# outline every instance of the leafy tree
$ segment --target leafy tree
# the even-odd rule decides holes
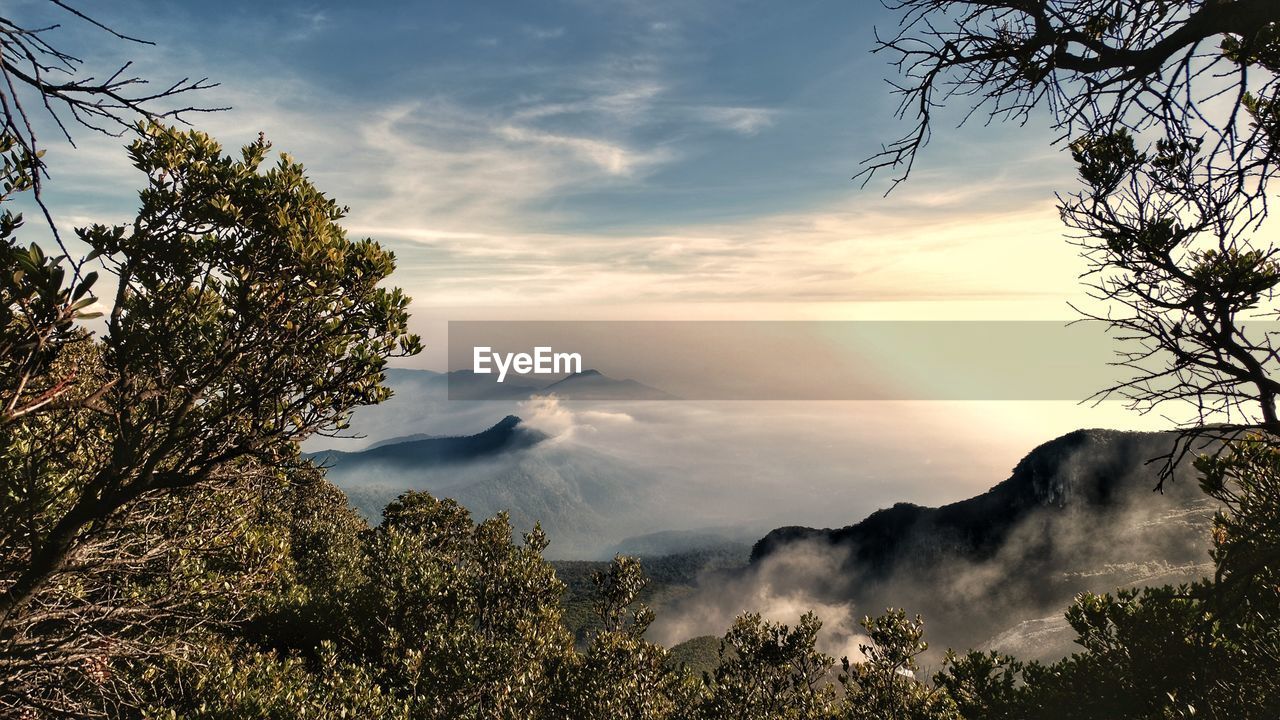
[[[343,717],[395,720],[412,718],[405,701],[387,693],[374,680],[369,669],[358,664],[343,662],[333,645],[327,642],[319,647],[319,658],[313,668],[298,658],[282,658],[272,653],[256,652],[219,643],[215,637],[210,645],[188,658],[171,661],[176,667],[156,675],[157,694],[166,697],[166,705],[146,708],[140,716],[146,720],[222,720],[226,718],[251,718],[255,720],[324,720]],[[171,687],[181,687],[195,675],[196,680],[184,702],[173,698]]]
[[[296,654],[314,661],[323,642],[343,649],[351,639],[350,629],[359,591],[369,582],[365,546],[370,530],[367,522],[350,506],[344,492],[326,480],[321,469],[307,466],[289,471],[287,486],[269,499],[275,511],[270,524],[284,555],[273,572],[274,580],[268,592],[249,598],[245,620],[235,627],[235,635],[257,647],[287,655]]]
[[[1209,610],[1223,621],[1245,663],[1234,683],[1245,683],[1250,678],[1263,678],[1256,691],[1267,700],[1267,707],[1273,715],[1280,711],[1280,608],[1280,449],[1271,437],[1253,436],[1243,441],[1234,443],[1226,455],[1201,457],[1197,462],[1202,473],[1202,488],[1211,496],[1223,503],[1224,509],[1215,516],[1212,555],[1215,562],[1214,593],[1208,598]]]
[[[1067,141],[1081,172],[1082,191],[1062,198],[1060,208],[1089,265],[1088,286],[1101,307],[1081,309],[1084,317],[1106,323],[1130,343],[1119,351],[1119,363],[1135,371],[1133,377],[1099,394],[1118,394],[1143,413],[1171,401],[1182,412],[1190,404],[1185,433],[1161,466],[1160,485],[1200,439],[1229,439],[1251,428],[1278,433],[1274,335],[1244,322],[1275,311],[1276,245],[1257,233],[1268,208],[1267,186],[1278,167],[1280,64],[1280,6],[1270,0],[1143,2],[1136,0],[1046,0],[986,2],[967,0],[900,0],[891,6],[902,18],[898,32],[879,41],[878,51],[890,54],[903,75],[901,113],[916,118],[914,130],[865,163],[864,175],[895,167],[904,180],[930,133],[933,113],[948,101],[958,101],[994,120],[1028,121],[1036,107],[1049,111],[1060,142]],[[1210,434],[1203,428],[1210,420],[1226,423]]]
[[[59,402],[73,388],[73,384],[47,374],[51,365],[68,345],[84,341],[83,333],[77,329],[75,322],[95,315],[87,308],[95,301],[90,292],[97,278],[92,273],[78,280],[69,276],[64,256],[48,257],[37,244],[22,246],[16,236],[23,225],[23,217],[6,206],[19,194],[32,189],[35,177],[27,153],[11,135],[0,135],[0,205],[6,205],[0,213],[0,330],[0,429],[23,416]]]
[[[915,679],[915,673],[920,670],[916,658],[929,648],[924,639],[923,620],[918,616],[912,621],[903,610],[890,609],[880,616],[862,618],[861,625],[868,634],[869,642],[859,646],[864,658],[863,662],[853,663],[847,658],[842,659],[843,672],[839,678],[845,690],[845,718],[893,718],[897,720],[944,720],[955,715],[946,695]]]
[[[966,719],[981,718],[985,720],[1026,720],[1021,704],[1020,675],[1025,665],[1012,657],[993,650],[986,652],[971,650],[962,655],[949,650],[944,661],[944,670],[934,675],[933,682],[955,705],[958,716]]]
[[[1190,403],[1195,414],[1181,441],[1165,460],[1161,484],[1198,437],[1223,440],[1221,453],[1198,460],[1206,491],[1226,506],[1214,525],[1216,578],[1191,585],[1082,595],[1067,613],[1083,650],[1058,663],[1025,665],[998,653],[951,654],[935,682],[965,718],[1067,718],[1274,717],[1277,712],[1275,569],[1278,493],[1272,482],[1277,423],[1273,333],[1246,332],[1246,324],[1270,312],[1280,277],[1274,244],[1257,233],[1268,209],[1268,183],[1277,169],[1277,91],[1280,87],[1280,5],[1267,0],[1153,2],[1082,0],[983,2],[971,0],[901,0],[891,6],[902,17],[899,32],[878,42],[903,74],[901,113],[915,118],[913,130],[865,163],[864,176],[893,168],[902,182],[931,132],[933,115],[947,101],[959,101],[992,120],[1028,121],[1037,107],[1049,111],[1060,143],[1068,140],[1084,189],[1060,199],[1060,210],[1089,264],[1089,288],[1104,307],[1084,316],[1108,323],[1131,343],[1119,358],[1136,376],[1102,393],[1119,393],[1144,413],[1166,403]],[[1249,429],[1263,431],[1255,440],[1240,440]]]
[[[1085,190],[1063,201],[1062,215],[1067,225],[1080,233],[1078,242],[1089,265],[1088,284],[1094,297],[1106,304],[1102,311],[1080,310],[1084,316],[1107,324],[1129,342],[1121,351],[1119,360],[1134,376],[1102,392],[1126,397],[1131,407],[1145,413],[1169,403],[1192,410],[1192,431],[1168,458],[1179,461],[1191,445],[1191,437],[1229,439],[1250,428],[1280,434],[1276,402],[1280,384],[1275,378],[1277,357],[1274,332],[1250,326],[1262,313],[1270,312],[1280,277],[1276,246],[1263,236],[1254,237],[1255,226],[1245,209],[1249,200],[1234,177],[1210,177],[1200,142],[1159,142],[1149,151],[1139,150],[1131,134],[1121,130],[1115,134],[1081,139],[1071,145]],[[1168,462],[1162,480],[1170,475]]]
[[[1099,717],[1144,719],[1173,718],[1272,719],[1280,709],[1280,597],[1275,553],[1280,514],[1280,451],[1269,440],[1255,439],[1235,443],[1227,453],[1198,459],[1205,490],[1225,506],[1215,519],[1212,552],[1216,567],[1215,577],[1190,585],[1121,590],[1114,593],[1081,595],[1066,614],[1083,649],[1058,663],[1024,665],[999,654],[951,655],[935,682],[955,701],[963,718],[1023,718],[1029,720],[1080,720]]]
[[[697,680],[672,667],[669,650],[642,638],[654,618],[653,612],[638,601],[639,595],[648,583],[638,559],[617,555],[607,571],[596,571],[592,578],[596,589],[595,608],[601,624],[584,653],[568,657],[561,668],[559,697],[554,701],[552,716],[607,720],[626,718],[637,720],[657,720],[686,717],[699,698]]]
[[[782,718],[813,719],[829,717],[835,702],[835,693],[828,677],[834,665],[834,659],[816,649],[816,639],[822,623],[814,613],[806,613],[795,627],[764,620],[759,614],[747,613],[738,618],[722,640],[719,666],[707,682],[708,700],[703,704],[701,717],[710,719],[739,718],[746,720],[773,720]]]
[[[365,551],[367,581],[357,591],[350,615],[353,659],[377,667],[377,680],[391,693],[409,700],[414,718],[534,718],[550,694],[554,665],[572,645],[559,617],[562,586],[542,554],[547,541],[539,527],[524,536],[523,544],[512,543],[512,529],[505,513],[475,524],[466,509],[451,500],[439,500],[425,493],[408,492],[386,508],[382,524],[369,537]]]
[[[298,457],[298,441],[311,434],[341,428],[353,407],[380,401],[390,393],[380,384],[386,358],[418,351],[418,339],[407,332],[406,296],[380,285],[393,268],[393,256],[371,241],[350,241],[338,223],[344,210],[309,183],[301,166],[285,155],[270,169],[263,168],[270,146],[261,137],[233,159],[202,132],[181,132],[155,124],[142,126],[129,154],[149,180],[132,226],[95,226],[77,231],[110,271],[116,284],[106,334],[96,342],[73,329],[82,286],[62,287],[58,264],[6,240],[8,261],[36,270],[3,278],[8,304],[0,343],[19,379],[6,374],[0,473],[8,533],[0,554],[0,707],[43,707],[69,715],[100,712],[73,695],[85,668],[136,656],[169,654],[175,650],[145,639],[179,619],[197,625],[218,620],[217,612],[189,613],[212,595],[233,599],[241,582],[254,585],[255,572],[227,575],[222,587],[208,585],[208,561],[227,570],[271,564],[247,535],[254,527],[238,492],[260,497]],[[244,556],[230,561],[196,559],[212,548]]]

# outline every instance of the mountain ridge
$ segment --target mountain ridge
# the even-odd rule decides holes
[[[352,468],[367,464],[378,464],[391,469],[411,469],[461,463],[533,446],[548,438],[545,434],[522,425],[522,419],[514,415],[508,415],[485,430],[468,436],[427,437],[397,442],[389,441],[376,443],[362,450],[352,451],[324,450],[304,455],[333,468],[341,464],[346,472],[351,472]]]
[[[1153,492],[1159,473],[1149,461],[1169,453],[1178,434],[1087,429],[1074,431],[1037,446],[1017,463],[1008,477],[981,494],[934,508],[903,502],[874,512],[857,522],[840,528],[780,527],[756,541],[747,566],[731,580],[743,595],[755,588],[784,588],[813,602],[856,608],[859,613],[875,614],[890,606],[928,618],[935,647],[1019,648],[1028,659],[1053,660],[1073,652],[1073,636],[1067,625],[1034,621],[1059,616],[1081,592],[1113,592],[1115,588],[1192,582],[1213,571],[1208,553],[1211,519],[1218,506],[1199,489],[1191,462],[1180,462],[1162,494]],[[941,653],[930,651],[928,662],[941,663]]]
[[[948,532],[976,557],[983,557],[1002,543],[1010,529],[1034,511],[1081,507],[1104,508],[1153,489],[1154,477],[1150,487],[1121,486],[1120,479],[1132,476],[1136,459],[1143,463],[1162,454],[1177,434],[1166,432],[1140,432],[1082,428],[1039,445],[1020,460],[1007,479],[978,495],[934,508],[903,502],[875,511],[859,522],[839,528],[781,527],[771,531],[753,545],[751,559],[756,563],[791,542],[816,541],[838,546],[857,544],[862,548],[855,556],[875,569],[892,560],[903,533],[924,528]],[[1176,479],[1167,486],[1170,494],[1181,498],[1194,483]]]

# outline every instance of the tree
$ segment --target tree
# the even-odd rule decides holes
[[[1178,142],[1203,137],[1215,171],[1264,181],[1276,171],[1275,140],[1277,136],[1276,74],[1280,67],[1280,6],[1269,0],[895,0],[888,5],[901,18],[897,32],[877,39],[877,51],[889,54],[905,79],[894,87],[901,96],[900,115],[914,118],[913,130],[867,161],[863,174],[869,177],[881,169],[897,170],[895,184],[908,176],[917,154],[930,138],[933,115],[940,106],[957,99],[970,105],[967,117],[983,112],[990,120],[1028,121],[1036,107],[1049,110],[1060,141],[1147,130]],[[1263,198],[1263,185],[1240,183],[1252,198]]]
[[[561,665],[556,696],[552,703],[551,717],[573,717],[582,720],[611,720],[622,718],[637,720],[661,720],[684,717],[699,701],[698,682],[682,670],[673,669],[668,649],[644,640],[644,634],[654,619],[654,613],[637,598],[649,583],[637,558],[616,556],[606,571],[594,571],[592,578],[595,589],[594,609],[601,623],[585,652],[572,654]]]
[[[148,619],[112,624],[147,598],[120,591],[128,573],[194,542],[198,552],[213,534],[204,521],[222,518],[230,529],[242,524],[228,508],[183,522],[183,516],[218,507],[214,494],[280,481],[278,469],[298,462],[298,440],[343,426],[353,407],[383,401],[390,393],[382,384],[385,359],[418,351],[418,339],[407,331],[407,299],[399,290],[380,287],[395,265],[392,255],[369,240],[351,241],[338,223],[345,211],[309,183],[301,166],[287,156],[264,170],[269,144],[261,137],[232,158],[209,136],[148,124],[128,152],[149,180],[132,226],[95,226],[77,231],[113,275],[115,289],[106,332],[100,342],[74,332],[65,314],[34,315],[22,292],[27,276],[0,281],[18,285],[6,327],[0,327],[0,347],[30,348],[32,336],[57,339],[19,357],[19,381],[6,377],[7,407],[25,409],[0,418],[0,484],[19,531],[6,536],[0,563],[0,664],[5,665],[4,704],[48,706],[65,713],[90,712],[58,691],[76,683],[56,679],[82,666],[88,642],[95,657],[130,654],[128,637],[145,635],[158,618],[173,619],[190,594],[170,591]],[[31,651],[22,639],[38,638],[46,647]],[[57,278],[47,262],[43,274]]]
[[[722,640],[719,666],[708,680],[708,700],[703,704],[701,717],[711,720],[722,718],[742,718],[746,720],[771,720],[782,718],[813,720],[830,717],[835,704],[835,693],[828,677],[835,660],[815,648],[821,622],[814,613],[806,613],[795,627],[767,621],[756,613],[746,613],[737,618]]]
[[[1268,184],[1276,172],[1280,135],[1280,4],[1267,0],[1140,2],[1136,0],[903,0],[892,6],[903,15],[899,33],[878,43],[904,73],[902,114],[916,117],[914,130],[866,162],[864,176],[893,167],[903,181],[930,134],[932,114],[947,100],[961,99],[993,120],[1027,121],[1036,107],[1046,108],[1079,167],[1083,190],[1060,198],[1060,210],[1089,264],[1088,285],[1105,309],[1083,311],[1086,318],[1103,321],[1130,343],[1119,358],[1136,376],[1101,393],[1119,393],[1144,413],[1169,402],[1191,404],[1194,418],[1164,465],[1159,488],[1196,437],[1222,440],[1216,453],[1197,458],[1205,491],[1225,505],[1213,532],[1216,578],[1191,585],[1082,595],[1067,614],[1084,650],[1057,663],[1024,665],[999,654],[949,655],[948,667],[936,680],[966,718],[1065,718],[1274,717],[1278,710],[1276,543],[1279,494],[1274,481],[1278,420],[1274,333],[1245,327],[1270,313],[1280,277],[1276,244],[1255,235],[1267,214]]]
[[[1170,403],[1188,416],[1180,439],[1161,465],[1159,489],[1186,455],[1249,430],[1280,431],[1276,403],[1280,384],[1272,378],[1278,356],[1274,336],[1256,322],[1269,313],[1278,281],[1275,244],[1256,234],[1267,210],[1267,183],[1275,173],[1280,129],[1280,5],[1266,0],[1152,2],[1084,0],[977,1],[961,0],[903,0],[891,6],[903,17],[898,33],[879,42],[877,51],[891,53],[905,76],[901,113],[917,119],[912,132],[867,161],[863,174],[896,167],[902,181],[929,136],[932,116],[945,101],[960,99],[994,120],[1026,121],[1037,107],[1047,108],[1079,167],[1083,190],[1060,197],[1060,212],[1088,264],[1087,285],[1100,307],[1079,308],[1084,318],[1102,322],[1127,343],[1119,350],[1117,363],[1133,371],[1132,377],[1098,393],[1099,400],[1116,394],[1144,414]]]
[[[1209,177],[1200,143],[1161,140],[1150,151],[1139,150],[1131,134],[1124,132],[1082,139],[1071,145],[1085,189],[1061,203],[1064,222],[1079,233],[1077,241],[1089,266],[1086,280],[1091,296],[1105,305],[1103,310],[1078,309],[1084,317],[1107,324],[1127,344],[1120,349],[1118,364],[1134,372],[1131,377],[1102,391],[1101,395],[1118,394],[1144,414],[1168,403],[1191,409],[1191,428],[1167,456],[1161,483],[1197,440],[1228,440],[1249,429],[1280,435],[1277,333],[1259,325],[1272,306],[1280,275],[1277,245],[1255,235],[1245,207],[1250,200],[1231,176]]]
[[[370,535],[365,548],[366,581],[356,592],[349,617],[351,660],[376,667],[376,679],[388,692],[407,701],[414,718],[536,718],[550,697],[554,667],[572,645],[561,623],[560,598],[563,587],[542,555],[547,537],[538,527],[525,535],[523,544],[512,543],[512,529],[505,513],[475,524],[466,509],[451,500],[439,500],[425,493],[408,492],[386,507],[382,524]]]
[[[842,660],[843,671],[840,679],[845,691],[845,718],[893,718],[897,720],[948,720],[954,717],[954,708],[947,695],[917,680],[914,674],[920,671],[916,658],[929,648],[924,639],[923,619],[918,616],[912,621],[903,610],[888,609],[882,616],[862,618],[861,624],[870,640],[859,647],[864,656],[862,662],[852,663],[847,657]]]
[[[17,234],[23,226],[23,217],[6,206],[0,214],[0,329],[4,330],[0,338],[0,429],[23,416],[57,402],[71,390],[71,385],[48,376],[49,368],[67,346],[85,340],[75,323],[94,315],[87,307],[95,301],[90,292],[97,274],[69,278],[63,257],[48,257],[36,243],[25,247],[17,242]],[[19,194],[32,189],[35,177],[25,149],[10,135],[0,135],[0,205],[7,205]]]
[[[1082,650],[1058,662],[1024,664],[996,653],[952,654],[934,681],[955,701],[965,719],[1080,720],[1102,716],[1126,718],[1212,718],[1248,720],[1275,717],[1280,710],[1280,633],[1275,618],[1280,616],[1280,576],[1275,565],[1280,541],[1280,454],[1272,441],[1255,438],[1234,442],[1226,453],[1197,459],[1204,491],[1224,505],[1215,518],[1212,536],[1215,576],[1194,584],[1082,594],[1066,613]]]
[[[40,159],[42,151],[30,108],[37,107],[45,112],[68,142],[73,142],[72,127],[120,137],[129,132],[137,120],[177,122],[188,114],[223,109],[175,105],[192,93],[217,86],[206,78],[185,78],[154,88],[147,79],[132,73],[130,60],[112,70],[94,72],[75,51],[58,45],[55,38],[61,18],[86,23],[118,41],[139,45],[154,45],[149,41],[134,37],[109,26],[64,0],[46,0],[50,21],[23,22],[8,12],[0,18],[0,135],[20,147],[25,171],[29,174],[32,191],[40,203],[41,178],[45,169]],[[57,228],[41,202],[51,229],[57,237]]]

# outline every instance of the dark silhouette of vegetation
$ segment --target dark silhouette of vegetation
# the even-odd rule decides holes
[[[1134,371],[1133,378],[1101,391],[1098,398],[1119,396],[1140,412],[1171,408],[1185,417],[1183,441],[1163,460],[1160,488],[1181,458],[1205,447],[1200,440],[1228,440],[1253,429],[1278,434],[1275,333],[1256,326],[1269,313],[1277,282],[1276,245],[1257,232],[1268,211],[1268,183],[1276,171],[1280,135],[1280,6],[1269,0],[1151,2],[1086,0],[975,1],[967,0],[899,0],[890,5],[902,19],[897,33],[879,40],[877,51],[889,54],[902,74],[900,114],[916,120],[911,132],[865,162],[863,176],[896,168],[895,184],[905,179],[931,132],[933,115],[947,102],[956,101],[994,121],[1028,121],[1037,108],[1047,111],[1078,165],[1083,189],[1061,197],[1060,211],[1089,265],[1086,283],[1100,306],[1079,308],[1085,318],[1106,323],[1127,342],[1117,363]]]
[[[899,28],[877,38],[877,52],[889,55],[903,77],[895,86],[902,99],[899,114],[914,119],[912,130],[868,161],[862,173],[868,177],[882,170],[897,172],[895,184],[904,180],[932,133],[934,114],[952,100],[968,105],[967,118],[979,113],[991,121],[1027,122],[1037,109],[1049,112],[1060,141],[1112,135],[1121,131],[1148,132],[1180,142],[1201,138],[1217,173],[1264,179],[1275,173],[1277,67],[1280,63],[1280,7],[1268,0],[891,0],[885,4],[900,17]],[[1250,198],[1261,199],[1265,189],[1256,184],[1243,188]]]
[[[10,158],[20,164],[35,200],[76,279],[80,280],[81,265],[66,248],[41,192],[47,169],[42,159],[44,144],[36,132],[35,112],[50,118],[65,141],[74,145],[73,129],[119,137],[129,134],[139,119],[154,122],[181,123],[189,115],[226,109],[184,103],[200,91],[218,86],[207,78],[183,78],[163,84],[153,84],[152,80],[134,73],[132,59],[112,68],[89,67],[77,51],[59,43],[58,32],[64,22],[83,23],[122,43],[148,47],[154,43],[127,33],[102,21],[65,0],[44,0],[45,18],[24,22],[9,13],[0,16],[0,136],[17,149]]]

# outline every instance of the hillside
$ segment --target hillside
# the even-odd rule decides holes
[[[673,399],[668,393],[629,379],[615,379],[592,369],[560,378],[554,377],[508,374],[503,383],[497,383],[495,374],[477,374],[467,369],[444,373],[420,369],[390,368],[385,371],[387,385],[393,392],[392,398],[380,404],[356,408],[349,426],[358,433],[354,436],[312,437],[303,448],[313,453],[341,451],[352,453],[382,445],[396,444],[413,440],[452,437],[481,431],[490,425],[494,416],[521,414],[526,402],[539,396],[554,394],[563,401],[620,401]]]
[[[848,561],[868,572],[890,572],[902,562],[918,561],[930,555],[958,555],[975,561],[990,557],[1003,546],[1013,529],[1026,519],[1042,511],[1065,514],[1077,509],[1097,513],[1125,508],[1142,499],[1154,507],[1177,505],[1200,500],[1201,494],[1184,463],[1162,496],[1153,496],[1157,468],[1147,462],[1167,452],[1174,435],[1169,434],[1094,430],[1078,430],[1038,446],[1020,461],[1009,478],[979,496],[933,509],[904,502],[876,512],[856,524],[837,529],[782,527],[771,532],[753,546],[752,561],[759,561],[788,544],[802,541],[828,544],[853,551]]]
[[[485,459],[532,446],[546,439],[546,435],[522,426],[520,417],[509,415],[483,432],[464,437],[428,437],[397,442],[391,441],[376,444],[366,450],[351,452],[329,450],[309,454],[308,457],[329,468],[328,477],[336,484],[342,485],[344,480],[364,474],[419,470],[447,465],[465,463]]]
[[[352,505],[375,523],[385,505],[406,490],[419,490],[456,499],[479,518],[506,511],[517,531],[526,531],[539,522],[552,539],[551,556],[565,558],[598,557],[616,533],[644,525],[637,520],[647,515],[643,509],[652,498],[644,498],[641,488],[651,484],[644,469],[588,449],[564,447],[550,441],[544,433],[529,428],[514,414],[475,435],[382,441],[358,452],[320,451],[309,456],[327,467],[327,477],[345,491]]]
[[[735,581],[741,588],[788,587],[825,602],[851,603],[858,614],[878,612],[888,606],[924,614],[936,649],[1000,644],[1029,657],[1056,657],[1071,651],[1070,632],[1056,617],[1079,591],[1109,591],[1122,586],[1176,583],[1201,577],[1207,569],[1207,533],[1214,506],[1202,495],[1185,462],[1163,494],[1153,493],[1157,467],[1146,462],[1167,452],[1174,438],[1169,434],[1081,429],[1039,446],[1016,465],[1009,478],[976,497],[936,508],[900,503],[843,528],[784,527],[772,531],[754,545],[749,566]]]

